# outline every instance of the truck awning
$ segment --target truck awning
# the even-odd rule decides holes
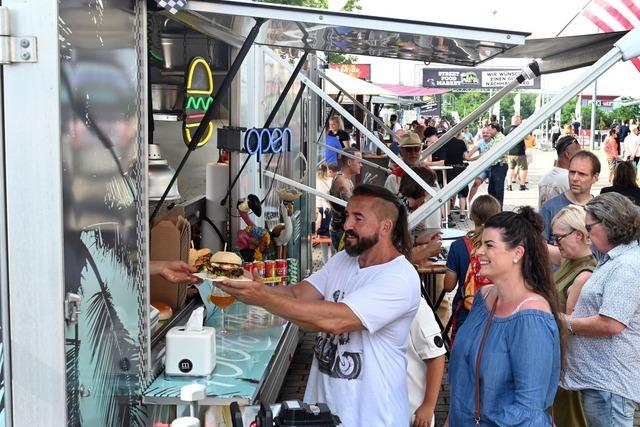
[[[325,72],[329,78],[337,83],[342,88],[352,95],[369,95],[394,96],[394,93],[378,85],[373,84],[361,79],[359,79],[333,69],[327,69]],[[327,81],[325,84],[325,92],[331,95],[335,95],[339,92],[337,88]]]
[[[198,31],[221,39],[226,42],[244,38],[252,24],[245,18],[257,18],[266,19],[256,43],[279,48],[291,48],[359,55],[402,59],[467,66],[474,66],[490,59],[524,42],[529,33],[424,22],[384,17],[379,17],[318,9],[230,0],[209,0],[205,1],[189,1],[186,7],[171,17]]]
[[[382,83],[373,83],[377,86],[379,86],[391,92],[397,96],[404,97],[429,96],[437,95],[445,93],[449,91],[448,89],[432,88],[421,87],[401,85],[388,84]]]

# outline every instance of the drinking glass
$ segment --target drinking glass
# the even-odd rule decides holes
[[[217,287],[214,282],[211,295],[209,297],[210,301],[215,305],[220,308],[221,314],[221,328],[218,332],[222,335],[226,335],[230,332],[226,329],[225,318],[225,309],[235,302],[236,298],[233,296],[228,294],[221,289]]]

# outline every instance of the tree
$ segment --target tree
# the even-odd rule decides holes
[[[560,122],[561,126],[568,123],[571,123],[573,117],[575,113],[575,108],[577,100],[577,97],[574,97],[561,107],[561,115]]]
[[[288,5],[297,6],[317,8],[324,9],[328,9],[328,0],[256,0],[259,2]]]

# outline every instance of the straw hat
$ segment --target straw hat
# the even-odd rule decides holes
[[[400,137],[399,148],[420,147],[422,146],[420,138],[417,133],[412,132],[410,132]]]

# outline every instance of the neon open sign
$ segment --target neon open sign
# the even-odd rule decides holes
[[[260,156],[266,154],[278,154],[291,151],[291,143],[293,136],[291,128],[266,128],[262,129],[252,128],[245,133],[244,146],[247,153],[251,155],[256,155],[256,160],[260,162]]]

